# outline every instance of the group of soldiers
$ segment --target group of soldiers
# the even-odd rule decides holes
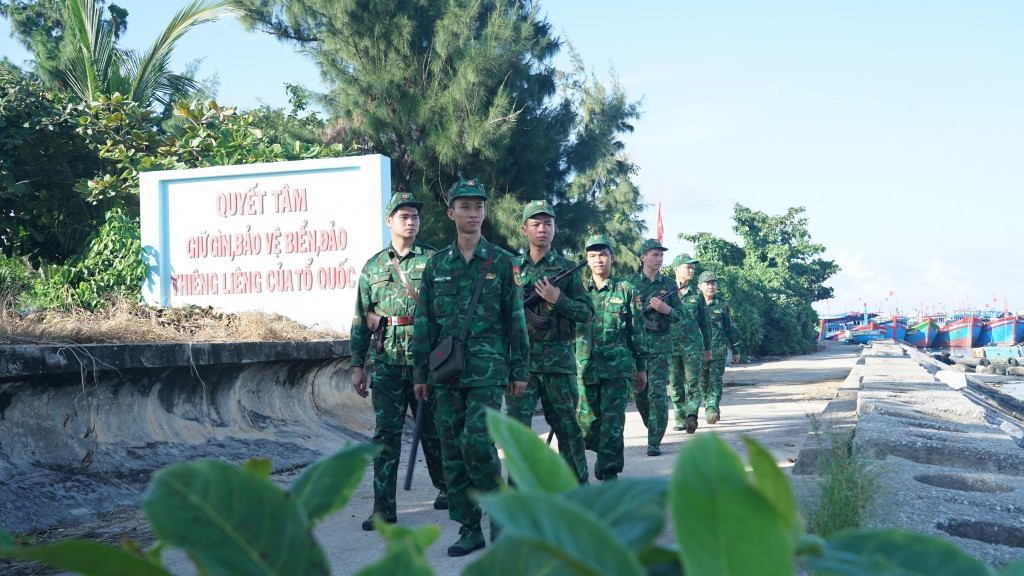
[[[675,279],[661,273],[667,248],[653,238],[642,243],[639,272],[622,280],[612,275],[616,247],[603,235],[590,236],[585,243],[586,262],[575,263],[550,250],[557,228],[553,205],[541,199],[524,206],[521,230],[530,247],[518,257],[486,240],[480,232],[486,216],[486,192],[479,180],[463,179],[449,189],[447,217],[455,223],[456,241],[440,251],[418,242],[420,202],[407,192],[393,195],[385,211],[392,243],[367,261],[361,272],[351,333],[353,384],[356,393],[371,399],[377,421],[373,441],[384,448],[374,459],[374,509],[361,528],[373,531],[374,521],[397,522],[397,475],[405,416],[422,402],[424,412],[420,434],[428,473],[438,494],[433,504],[461,525],[459,539],[446,552],[459,557],[486,546],[481,524],[482,510],[469,495],[499,490],[501,463],[486,426],[486,413],[505,406],[508,415],[530,427],[538,401],[560,451],[582,485],[590,482],[585,449],[597,452],[594,477],[602,481],[614,481],[623,470],[625,409],[632,396],[648,431],[647,456],[659,456],[668,424],[669,395],[675,408],[675,430],[697,431],[699,405],[704,404],[707,424],[719,422],[722,379],[728,349],[739,360],[739,337],[729,305],[716,293],[717,277],[708,270],[692,285],[696,260],[683,253],[672,261]],[[462,374],[444,383],[433,377],[429,367],[440,343],[451,336],[465,351]],[[491,522],[492,542],[501,529]]]

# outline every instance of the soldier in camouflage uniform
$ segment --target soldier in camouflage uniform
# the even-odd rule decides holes
[[[384,448],[374,459],[374,513],[379,514],[385,522],[396,522],[396,493],[402,434],[407,410],[415,413],[417,401],[413,393],[412,359],[408,352],[416,303],[415,292],[419,287],[426,263],[436,250],[415,240],[420,226],[419,211],[422,206],[410,193],[393,194],[386,209],[386,222],[391,231],[391,244],[370,258],[363,267],[358,284],[358,294],[351,331],[352,380],[355,391],[361,396],[367,397],[366,357],[369,349],[373,371],[371,384],[375,421],[374,442]],[[434,504],[435,509],[447,509],[447,499],[441,464],[440,442],[431,415],[432,401],[426,403],[421,435],[423,450],[430,478],[439,492]],[[366,317],[370,312],[385,319],[385,328],[376,334],[380,337],[371,350],[371,331]],[[373,514],[362,525],[363,530],[373,530]]]
[[[636,379],[636,389],[642,392],[647,384],[647,358],[646,339],[642,326],[640,297],[629,283],[612,278],[611,269],[614,259],[610,242],[605,236],[595,235],[588,238],[585,246],[590,274],[583,282],[592,299],[596,311],[592,322],[577,324],[576,359],[579,376],[585,391],[585,405],[594,414],[586,438],[587,449],[598,452],[594,472],[595,478],[605,481],[615,480],[624,467],[624,430],[625,412],[632,380]]]
[[[633,391],[636,406],[648,431],[647,456],[661,456],[660,444],[666,431],[668,419],[668,401],[667,390],[669,382],[674,344],[670,326],[682,320],[681,304],[676,294],[677,286],[674,280],[660,273],[666,248],[656,239],[648,239],[643,242],[640,249],[642,265],[641,271],[625,279],[636,289],[644,305],[642,324],[646,334],[649,356],[647,373],[648,381],[645,391]]]
[[[505,387],[515,396],[521,395],[527,385],[529,345],[522,303],[522,283],[512,255],[482,238],[481,231],[486,212],[484,187],[476,180],[461,180],[449,190],[448,217],[456,223],[457,240],[428,260],[420,293],[421,305],[416,308],[412,347],[416,397],[435,396],[434,415],[441,442],[444,476],[449,498],[449,517],[462,525],[459,540],[447,549],[449,556],[462,556],[485,546],[481,525],[482,510],[471,498],[470,494],[498,491],[502,465],[486,425],[487,409],[500,410]],[[459,335],[484,262],[489,257],[492,265],[483,279],[483,288],[464,343],[466,369],[451,382],[436,382],[428,366],[430,352],[446,337]],[[496,537],[496,528],[492,521],[491,540]]]
[[[720,400],[722,395],[723,377],[728,349],[732,350],[732,363],[736,365],[739,361],[740,333],[733,320],[731,308],[725,299],[717,295],[717,278],[713,271],[704,271],[699,278],[699,288],[703,294],[708,309],[712,355],[701,376],[701,390],[704,396],[706,420],[708,424],[716,424],[720,419]],[[696,408],[692,411],[696,415]]]
[[[675,276],[677,286],[685,287],[678,295],[681,305],[681,321],[672,325],[672,333],[676,348],[672,358],[672,366],[669,389],[675,412],[675,430],[684,430],[691,434],[696,431],[698,423],[696,412],[699,407],[699,402],[691,408],[686,404],[689,399],[699,400],[702,396],[700,392],[700,376],[706,363],[711,358],[711,345],[706,304],[702,294],[692,282],[694,272],[693,265],[699,262],[687,254],[680,254],[671,263]]]
[[[560,280],[556,286],[549,280],[562,272],[570,271],[577,265],[549,250],[556,229],[553,206],[545,199],[529,202],[524,208],[522,230],[529,243],[529,251],[518,259],[523,281],[534,287],[537,297],[527,308],[527,327],[531,342],[529,383],[522,397],[506,395],[507,414],[530,427],[538,399],[542,402],[544,416],[558,440],[559,451],[574,471],[581,484],[589,482],[583,435],[576,414],[579,399],[573,343],[576,323],[587,323],[593,318],[594,310],[590,297],[584,290],[580,273],[576,272]]]

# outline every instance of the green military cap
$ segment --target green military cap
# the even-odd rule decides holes
[[[390,199],[386,208],[386,216],[392,216],[399,207],[406,206],[410,206],[414,207],[418,210],[422,209],[423,203],[415,199],[412,194],[405,192],[392,194]]]
[[[663,252],[668,250],[656,239],[651,238],[646,240],[641,244],[640,251],[641,255],[645,254],[648,250],[657,249],[663,251]]]
[[[710,281],[714,281],[717,282],[717,277],[713,271],[705,271],[700,275],[698,279],[698,283],[702,283]]]
[[[593,248],[601,246],[607,247],[612,252],[612,245],[610,241],[605,235],[595,234],[588,237],[585,244],[585,250],[590,250]]]
[[[462,179],[451,186],[448,193],[448,204],[450,207],[452,203],[456,198],[465,197],[476,197],[486,200],[487,196],[483,185],[478,179]]]
[[[528,219],[538,214],[545,214],[555,216],[554,210],[551,204],[546,200],[535,200],[525,204],[523,212],[523,224]]]
[[[683,253],[675,257],[671,264],[671,267],[674,268],[684,264],[694,264],[700,262],[689,255],[690,254]]]

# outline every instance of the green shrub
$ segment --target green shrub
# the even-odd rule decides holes
[[[106,221],[83,255],[70,258],[62,265],[55,265],[45,268],[47,275],[36,284],[27,299],[37,308],[80,309],[92,310],[104,308],[111,299],[120,298],[139,300],[146,273],[141,242],[139,219],[127,214],[123,208],[118,207],[108,211]]]
[[[18,306],[24,294],[31,286],[35,278],[33,271],[26,261],[16,258],[10,258],[0,255],[0,310],[9,310]]]

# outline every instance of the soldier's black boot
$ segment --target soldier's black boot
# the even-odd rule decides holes
[[[374,521],[374,516],[377,514],[375,513],[369,516],[366,520],[364,520],[361,526],[364,531],[371,531],[375,530]],[[382,520],[386,523],[391,524],[395,524],[398,520],[394,517],[382,517]]]
[[[434,509],[439,510],[447,510],[449,507],[448,497],[447,493],[443,491],[439,491],[439,492],[433,503]]]
[[[486,545],[483,533],[479,524],[473,526],[463,525],[460,529],[460,539],[446,550],[449,556],[456,557],[464,556],[476,550],[484,548]]]
[[[686,421],[686,432],[693,435],[698,427],[698,420],[696,415],[688,415]]]

